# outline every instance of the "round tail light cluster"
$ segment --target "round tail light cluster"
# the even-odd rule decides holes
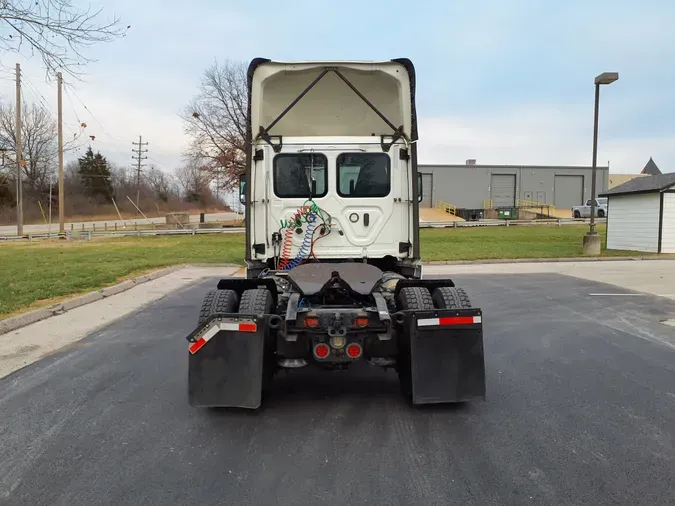
[[[360,357],[362,353],[362,347],[357,343],[352,343],[347,346],[346,351],[348,357],[352,359],[356,359]]]
[[[314,356],[318,359],[321,360],[328,358],[331,352],[331,349],[328,344],[324,343],[319,343],[314,346],[313,351]],[[363,352],[361,345],[357,343],[351,343],[346,346],[345,352],[348,358],[353,359],[357,359],[361,357]],[[339,349],[345,345],[335,347],[333,348]]]
[[[314,349],[314,353],[315,357],[319,359],[323,359],[327,358],[330,353],[330,349],[327,344],[323,343],[320,343],[315,345]]]

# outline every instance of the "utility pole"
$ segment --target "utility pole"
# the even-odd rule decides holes
[[[57,72],[58,88],[58,143],[59,167],[58,192],[59,222],[59,234],[65,234],[65,216],[64,193],[64,175],[63,152],[63,140],[62,117],[62,72]],[[50,210],[51,208],[51,193],[50,195]],[[51,224],[51,213],[50,215],[50,226]],[[50,184],[50,193],[51,191],[51,182]]]
[[[17,172],[17,236],[23,236],[23,209],[22,186],[22,165],[23,161],[22,152],[21,127],[22,129],[21,110],[21,77],[20,64],[17,62],[16,67],[16,148]]]
[[[145,165],[142,165],[142,160],[147,158],[147,156],[142,156],[143,153],[147,153],[147,149],[143,150],[141,146],[149,144],[147,142],[143,143],[142,140],[142,136],[139,135],[139,142],[131,142],[139,148],[131,150],[137,154],[132,156],[137,162],[137,167],[136,169],[137,173],[136,177],[137,195],[136,204],[137,208],[139,207],[140,189],[140,180],[141,168]]]
[[[52,179],[50,175],[49,186],[49,224],[48,233],[50,239],[51,237],[52,214]]]

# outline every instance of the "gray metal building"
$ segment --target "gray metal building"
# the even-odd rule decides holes
[[[464,165],[419,165],[419,171],[422,175],[423,187],[422,207],[434,207],[439,199],[460,208],[471,209],[482,209],[489,200],[495,208],[516,206],[519,199],[553,205],[560,209],[568,209],[576,205],[580,205],[591,197],[591,184],[592,168],[583,166],[478,165],[468,162]],[[609,166],[598,167],[596,179],[596,194],[607,190],[609,179]]]

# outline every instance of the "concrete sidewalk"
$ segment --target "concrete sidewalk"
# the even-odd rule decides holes
[[[0,335],[0,379],[9,374],[85,337],[92,332],[149,304],[160,299],[173,292],[207,277],[214,276],[230,276],[240,269],[236,267],[186,267],[161,277],[134,287],[125,291],[87,304],[16,330]]]
[[[592,261],[574,262],[545,262],[517,263],[473,264],[445,265],[425,265],[423,269],[423,275],[484,274],[530,274],[553,273],[571,276],[583,279],[610,284],[626,289],[669,298],[675,300],[675,260],[628,260],[619,261],[596,262]]]

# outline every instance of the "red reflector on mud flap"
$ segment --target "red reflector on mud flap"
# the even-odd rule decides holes
[[[257,331],[257,327],[256,323],[240,323],[238,326],[238,331],[245,332],[255,332]]]
[[[218,322],[212,327],[210,327],[206,333],[189,346],[190,353],[194,354],[200,349],[214,336],[220,331],[257,332],[257,324],[254,322]]]
[[[195,353],[202,347],[206,344],[207,341],[202,337],[195,342],[193,343],[189,346],[189,351],[193,354]]]
[[[482,324],[482,316],[455,316],[453,317],[431,318],[418,320],[417,327],[431,326],[441,326],[464,325]]]

